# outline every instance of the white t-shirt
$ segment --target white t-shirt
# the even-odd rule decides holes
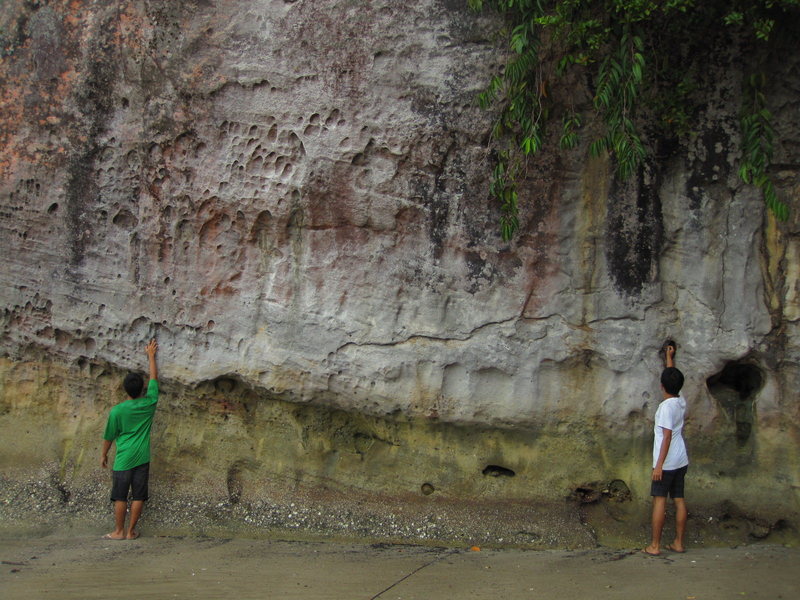
[[[672,440],[662,468],[666,470],[673,470],[681,468],[689,464],[688,455],[682,433],[686,410],[686,400],[681,396],[664,399],[656,410],[654,431],[655,435],[653,450],[653,468],[655,468],[660,452],[663,439],[663,429],[668,429],[672,431]]]

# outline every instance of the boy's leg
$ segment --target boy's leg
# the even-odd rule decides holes
[[[662,496],[653,496],[652,515],[652,537],[650,545],[645,548],[644,552],[653,555],[660,554],[661,537],[665,520],[666,504],[666,497]]]
[[[670,545],[670,549],[676,552],[685,552],[684,537],[688,515],[688,511],[685,503],[684,498],[675,498],[674,500],[676,511],[676,534],[674,542]]]
[[[132,469],[132,493],[131,514],[129,526],[126,537],[129,539],[136,539],[139,535],[136,526],[143,510],[144,503],[148,498],[149,468],[149,462]]]
[[[131,512],[129,528],[127,534],[127,539],[136,539],[139,535],[135,528],[143,509],[144,501],[138,500],[133,500],[131,503]]]
[[[127,511],[127,502],[116,500],[114,503],[115,527],[114,531],[106,536],[112,539],[125,539],[125,522]]]
[[[668,545],[668,549],[675,552],[685,552],[684,537],[688,515],[688,511],[684,499],[685,476],[689,466],[685,466],[675,471],[675,475],[674,480],[670,489],[670,493],[675,504],[676,514],[675,518],[676,526],[676,533],[674,542]]]
[[[128,490],[130,483],[130,471],[113,471],[112,476],[112,484],[111,499],[114,503],[115,530],[104,537],[111,539],[125,539],[125,522],[127,510],[127,502]]]

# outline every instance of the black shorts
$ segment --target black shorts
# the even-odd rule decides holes
[[[148,500],[149,463],[145,463],[131,469],[122,471],[113,471],[113,476],[111,498],[112,501],[127,501],[130,492],[131,500],[136,501],[144,501]]]
[[[652,481],[651,488],[651,496],[679,498],[684,498],[684,482],[686,473],[688,469],[688,465],[675,470],[664,470],[660,481]]]

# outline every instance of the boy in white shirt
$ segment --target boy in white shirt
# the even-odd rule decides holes
[[[651,495],[653,499],[652,518],[652,539],[650,544],[642,550],[645,554],[656,556],[660,554],[661,539],[665,518],[667,497],[672,496],[676,509],[676,533],[674,541],[665,547],[668,550],[681,553],[685,551],[684,537],[688,513],[684,499],[684,480],[689,461],[682,433],[686,410],[686,400],[679,394],[684,382],[684,376],[674,365],[675,345],[670,342],[665,348],[666,366],[661,375],[661,387],[664,399],[658,407],[655,417]]]

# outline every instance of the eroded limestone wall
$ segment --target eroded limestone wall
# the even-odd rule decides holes
[[[170,490],[238,501],[301,486],[418,496],[426,482],[438,497],[561,501],[586,482],[623,481],[637,502],[646,502],[651,420],[658,402],[659,347],[668,336],[679,341],[678,364],[687,374],[694,490],[702,506],[735,506],[768,522],[796,522],[798,513],[798,270],[800,251],[796,210],[788,223],[774,223],[754,190],[738,182],[736,104],[743,74],[734,55],[715,56],[701,131],[647,165],[630,183],[616,182],[610,159],[590,159],[584,148],[534,159],[523,197],[522,231],[511,244],[501,243],[488,193],[490,116],[473,102],[500,60],[495,21],[470,14],[461,1],[423,0],[413,2],[275,1],[2,3],[0,186],[3,265],[0,271],[2,394],[0,462],[16,481],[42,468],[74,490],[102,479],[94,465],[105,412],[120,395],[118,380],[127,369],[144,367],[143,342],[157,336],[165,391],[154,442]],[[798,192],[798,61],[790,56],[771,64],[778,143],[773,173],[781,195],[792,203]],[[575,82],[572,102],[589,103],[585,82]]]

